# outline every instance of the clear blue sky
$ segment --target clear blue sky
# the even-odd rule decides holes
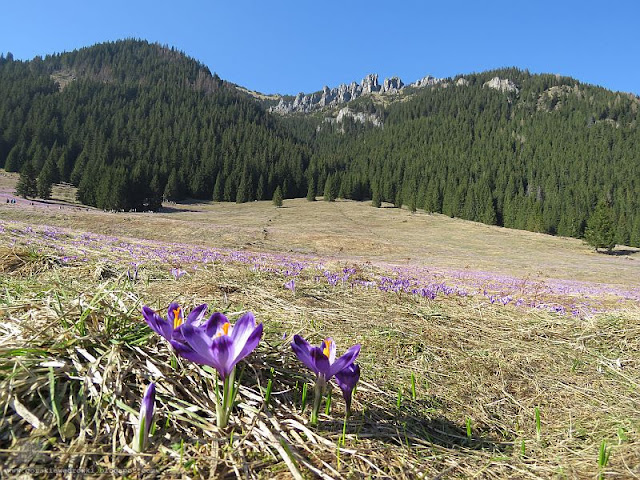
[[[558,73],[607,88],[640,94],[640,0],[608,1],[554,1],[428,0],[390,1],[233,0],[219,1],[111,0],[107,2],[88,0],[7,0],[1,5],[0,52],[11,52],[17,60],[67,51],[101,42],[133,37],[176,47],[205,64],[224,79],[261,92],[293,94],[360,80],[368,73],[379,73],[380,79],[397,74],[406,84],[428,74],[443,77],[507,66],[527,68],[534,73]]]

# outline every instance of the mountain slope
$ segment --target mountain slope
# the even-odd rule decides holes
[[[220,200],[242,201],[268,197],[277,185],[289,184],[290,194],[305,194],[300,183],[307,154],[278,123],[278,119],[265,112],[258,104],[224,82],[199,63],[174,50],[140,41],[126,40],[27,62],[3,61],[0,71],[0,123],[3,133],[0,148],[0,164],[10,171],[19,171],[26,162],[32,162],[37,171],[53,171],[54,180],[70,181],[79,186],[79,199],[85,203],[108,209],[157,208],[163,194],[170,200],[189,196],[210,199],[215,192]],[[213,191],[217,179],[218,189]]]
[[[221,80],[203,65],[172,48],[135,40],[124,40],[25,62],[0,57],[0,166],[16,172],[30,162],[45,181],[69,181],[78,186],[79,200],[106,209],[158,209],[162,199],[177,200],[187,197],[240,202],[270,198],[278,185],[286,198],[321,195],[401,205],[497,225],[581,237],[597,204],[607,204],[619,244],[640,245],[640,139],[637,96],[612,92],[557,75],[534,75],[513,67],[404,86],[399,79],[382,87],[367,76],[355,99],[336,96],[342,89],[323,89],[325,106],[294,115],[276,115],[267,110],[280,102],[276,96],[263,97]]]
[[[449,79],[435,86],[409,92],[386,105],[379,102],[376,96],[362,97],[348,105],[350,109],[376,115],[385,127],[381,129],[348,121],[337,130],[347,134],[327,134],[317,141],[309,171],[321,186],[330,175],[344,197],[358,199],[373,197],[375,203],[382,201],[510,227],[580,237],[597,202],[607,203],[616,224],[619,243],[637,245],[640,240],[639,196],[640,192],[640,133],[638,129],[638,98],[579,83],[573,79],[551,75],[534,75],[515,69],[505,69]],[[324,121],[322,129],[337,131],[334,124]]]

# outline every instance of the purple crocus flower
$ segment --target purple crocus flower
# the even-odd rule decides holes
[[[351,409],[352,392],[359,380],[360,376],[360,369],[359,365],[353,363],[340,372],[336,373],[335,378],[338,385],[342,392],[346,405],[346,411],[348,415]]]
[[[332,377],[346,368],[353,364],[360,351],[360,345],[357,344],[348,349],[342,356],[336,359],[336,348],[335,343],[332,338],[325,339],[319,347],[311,345],[299,335],[295,335],[291,344],[292,348],[299,360],[325,381],[329,381]]]
[[[248,312],[239,319],[235,325],[231,325],[226,316],[220,313],[215,313],[211,318],[201,325],[188,321],[175,330],[173,336],[170,341],[176,352],[186,359],[215,368],[219,373],[223,380],[227,378],[237,364],[254,350],[260,341],[263,329],[263,324],[256,325],[255,319],[252,313]]]
[[[135,449],[139,452],[143,452],[145,448],[153,418],[155,405],[155,394],[156,388],[155,383],[151,382],[146,389],[141,404],[139,416],[139,422]]]
[[[169,305],[166,319],[162,317],[156,312],[147,306],[143,306],[142,311],[143,317],[150,328],[168,340],[171,340],[175,330],[184,324],[201,324],[207,309],[207,304],[200,305],[192,310],[187,317],[186,323],[184,319],[184,310],[178,303],[174,302]]]
[[[171,271],[172,274],[176,280],[180,278],[187,273],[183,270],[178,268],[172,268]]]
[[[284,286],[286,288],[290,290],[295,293],[295,280],[293,279],[291,279],[285,283]]]
[[[343,373],[339,385],[343,382],[346,387],[350,386],[348,407],[350,404],[351,392],[357,380],[353,381],[356,371],[359,379],[359,368],[353,367],[355,361],[360,351],[360,345],[356,344],[350,348],[340,357],[336,359],[336,346],[332,338],[325,339],[320,346],[312,346],[299,335],[295,335],[291,346],[297,357],[301,361],[316,374],[314,401],[311,414],[311,424],[316,425],[318,421],[318,414],[326,383],[334,376]]]

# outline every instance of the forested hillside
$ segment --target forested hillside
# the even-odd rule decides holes
[[[428,88],[416,93],[409,100],[395,102],[386,108],[378,106],[371,100],[355,106],[363,111],[376,112],[384,118],[384,129],[370,128],[352,124],[345,134],[318,138],[314,157],[309,170],[322,186],[327,174],[347,198],[373,198],[374,202],[385,201],[491,224],[569,236],[581,236],[590,215],[599,202],[608,205],[616,226],[618,243],[640,245],[640,131],[638,127],[638,98],[632,95],[612,92],[553,75],[532,75],[514,68],[464,76],[467,82],[456,86],[455,78],[445,87]],[[505,92],[482,86],[494,76],[511,79],[520,91]]]
[[[268,114],[255,102],[209,72],[203,65],[170,48],[129,40],[99,45],[74,52],[23,62],[2,58],[0,70],[0,163],[7,171],[19,171],[31,162],[36,172],[45,173],[53,182],[66,181],[79,186],[78,199],[84,203],[107,209],[158,208],[163,195],[168,201],[190,197],[235,201],[269,198],[276,186],[285,185],[289,195],[305,195],[304,176],[308,155],[279,125],[276,118]]]
[[[210,73],[205,66],[173,49],[137,40],[125,40],[24,62],[13,60],[10,55],[0,57],[0,165],[11,172],[32,168],[41,183],[67,181],[79,186],[78,197],[84,203],[108,209],[158,209],[162,199],[177,200],[187,197],[239,202],[270,198],[279,185],[285,198],[320,195],[370,201],[377,206],[385,202],[508,227],[580,237],[597,205],[605,205],[613,222],[617,243],[640,246],[640,134],[638,124],[638,97],[613,92],[554,75],[535,75],[513,68],[460,76],[426,88],[408,88],[394,96],[365,95],[348,104],[352,111],[374,115],[382,121],[382,128],[346,117],[339,123],[326,120],[330,112],[282,117],[269,113],[259,101]],[[498,76],[515,88],[493,88],[486,83]]]

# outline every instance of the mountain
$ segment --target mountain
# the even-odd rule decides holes
[[[405,85],[399,77],[393,77],[385,79],[382,85],[378,84],[378,74],[369,74],[358,85],[355,81],[348,85],[343,84],[331,89],[325,85],[321,91],[310,94],[299,93],[294,99],[280,96],[277,104],[270,107],[270,111],[282,114],[297,113],[309,113],[327,107],[331,107],[347,103],[367,94],[393,95],[401,92],[405,89]],[[435,85],[442,81],[431,76],[427,76],[407,86],[417,88]]]
[[[325,175],[332,175],[346,198],[372,198],[375,204],[384,201],[491,224],[569,236],[582,236],[591,214],[598,203],[606,203],[617,230],[617,243],[638,245],[640,241],[640,132],[638,128],[639,97],[584,84],[570,78],[553,75],[535,75],[513,68],[453,77],[421,89],[407,89],[391,99],[377,94],[364,95],[347,105],[353,113],[363,112],[378,117],[382,128],[349,121],[336,128],[333,109],[312,114],[324,118],[317,129],[336,132],[331,142],[326,138],[316,138],[309,173],[321,186]]]
[[[268,113],[252,99],[215,75],[200,63],[171,48],[136,40],[124,40],[23,62],[0,58],[0,165],[10,171],[20,171],[26,163],[32,163],[36,171],[52,172],[53,181],[68,181],[78,186],[78,197],[84,203],[107,209],[157,209],[163,197],[171,200],[192,197],[231,201],[269,198],[278,185],[287,185],[289,195],[305,195],[304,174],[309,152],[281,126],[278,118]]]
[[[162,199],[177,200],[187,197],[241,202],[270,198],[278,186],[285,198],[320,195],[370,201],[377,206],[385,202],[491,224],[576,237],[582,236],[597,205],[605,204],[620,244],[640,245],[640,133],[638,123],[639,97],[581,83],[572,78],[507,68],[440,79],[428,76],[407,86],[398,77],[379,82],[375,73],[359,82],[295,96],[263,95],[226,82],[195,60],[174,49],[138,40],[124,40],[22,62],[0,56],[0,166],[12,171],[22,170],[28,162],[43,179],[75,183],[81,202],[108,209],[159,208]]]

